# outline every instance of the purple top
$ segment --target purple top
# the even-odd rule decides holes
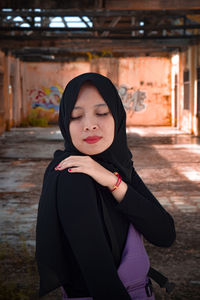
[[[147,273],[148,273],[150,265],[149,258],[145,249],[143,242],[142,237],[134,227],[130,222],[126,243],[122,253],[121,262],[117,271],[119,277],[126,288],[132,300],[154,300],[154,293],[152,296],[148,297],[145,290],[145,286],[148,281]],[[91,300],[94,298],[90,297],[72,298],[68,298],[63,288],[62,289],[63,296],[62,300]]]

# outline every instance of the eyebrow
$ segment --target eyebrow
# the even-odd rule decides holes
[[[94,105],[95,107],[106,106],[107,108],[107,104],[102,104],[104,103],[100,104]],[[83,109],[83,108],[79,106],[76,106],[72,109]]]

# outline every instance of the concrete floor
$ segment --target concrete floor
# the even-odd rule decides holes
[[[1,159],[0,164],[0,225],[1,231],[0,242],[6,241],[14,245],[25,241],[28,246],[35,247],[35,226],[38,204],[44,171],[53,154],[56,149],[63,149],[63,142],[62,137],[57,127],[50,127],[48,128],[14,128],[10,131],[3,134],[0,138],[0,155]],[[150,189],[157,198],[172,215],[185,216],[189,218],[197,214],[200,208],[200,138],[191,136],[187,133],[170,127],[133,127],[127,129],[128,144],[133,154],[134,165],[139,174]],[[200,226],[195,220],[189,230],[196,233]],[[199,285],[200,283],[196,278],[191,279]],[[190,233],[184,233],[186,237]],[[182,297],[182,299],[191,299]]]

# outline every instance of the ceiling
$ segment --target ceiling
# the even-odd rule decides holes
[[[161,0],[137,0],[133,1],[103,0],[64,1],[46,0],[40,1],[36,0],[28,1],[7,1],[1,0],[0,7],[0,46],[1,50],[25,61],[46,61],[59,62],[71,61],[79,59],[90,59],[93,57],[115,57],[138,56],[168,56],[172,51],[185,50],[189,45],[199,43],[200,41],[200,0],[171,0],[167,1]]]

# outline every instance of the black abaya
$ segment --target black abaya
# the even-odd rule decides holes
[[[36,233],[36,256],[40,278],[40,292],[41,296],[62,285],[70,297],[82,297],[91,296],[95,300],[122,300],[131,299],[117,274],[117,268],[120,262],[114,259],[111,247],[109,234],[104,221],[99,193],[99,189],[109,214],[121,253],[126,240],[129,222],[131,222],[135,227],[147,240],[156,245],[166,247],[171,245],[175,238],[175,232],[173,219],[164,209],[144,184],[132,165],[132,155],[127,146],[126,135],[126,114],[116,89],[109,79],[99,74],[93,73],[85,73],[73,79],[66,87],[61,100],[59,119],[59,125],[65,141],[65,151],[57,151],[54,158],[48,167],[45,173],[42,192],[39,205]],[[110,171],[118,171],[129,187],[122,201],[118,203],[107,188],[100,186],[88,175],[81,173],[70,173],[66,170],[62,171],[55,171],[54,167],[65,158],[71,155],[84,155],[73,146],[69,132],[70,116],[82,83],[89,80],[94,84],[109,107],[115,121],[115,134],[113,144],[102,153],[90,156],[95,160]]]

